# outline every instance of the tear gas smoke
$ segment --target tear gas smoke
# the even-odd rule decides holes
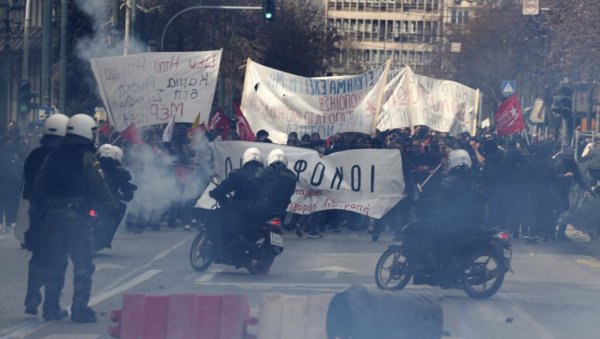
[[[133,181],[138,187],[134,198],[128,206],[129,220],[135,219],[144,226],[158,225],[175,205],[189,210],[206,187],[210,178],[211,168],[209,163],[210,151],[208,141],[204,135],[195,134],[189,145],[195,155],[182,172],[180,159],[167,151],[151,145],[140,145],[132,146],[128,151],[126,167],[132,173]],[[169,220],[174,220],[175,216],[171,216]]]

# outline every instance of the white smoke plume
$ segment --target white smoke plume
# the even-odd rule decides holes
[[[189,145],[195,155],[186,169],[185,181],[180,178],[177,174],[178,161],[177,157],[164,150],[148,145],[141,145],[133,146],[127,153],[126,168],[132,173],[133,181],[138,187],[133,200],[129,205],[130,220],[134,220],[144,226],[159,225],[169,213],[173,203],[176,203],[188,211],[182,213],[184,217],[190,211],[196,200],[203,192],[207,185],[210,177],[211,167],[208,160],[211,153],[207,138],[200,134],[196,134],[192,139]],[[176,219],[173,215],[168,219]],[[190,220],[181,220],[185,222]]]
[[[124,36],[123,32],[112,31],[111,21],[112,9],[112,2],[108,1],[94,0],[76,0],[77,6],[92,19],[94,31],[94,34],[90,37],[80,39],[77,43],[75,49],[79,58],[84,61],[88,61],[93,58],[123,55],[124,47]],[[147,51],[145,44],[131,35],[128,48],[129,54],[141,53]]]

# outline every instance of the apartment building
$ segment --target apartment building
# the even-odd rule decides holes
[[[408,65],[418,72],[427,71],[428,68],[436,67],[436,57],[443,53],[460,51],[460,46],[452,43],[451,35],[460,32],[459,26],[464,26],[473,15],[478,6],[490,2],[490,0],[323,0],[327,20],[330,27],[335,27],[342,37],[340,53],[335,56],[332,72],[338,74],[355,73],[363,71],[391,59],[393,69]]]

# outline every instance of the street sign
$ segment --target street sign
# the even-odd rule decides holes
[[[539,5],[539,0],[523,0],[523,15],[538,15],[539,13],[540,6]]]
[[[516,81],[512,80],[504,80],[506,81],[502,81],[501,87],[502,93],[505,97],[507,97],[513,94],[516,90]]]

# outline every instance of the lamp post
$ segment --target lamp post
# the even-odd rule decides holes
[[[0,17],[2,21],[2,25],[0,25],[0,30],[3,41],[1,58],[4,69],[0,70],[4,76],[0,88],[0,116],[1,120],[0,125],[7,129],[10,119],[11,121],[12,101],[13,93],[12,89],[13,71],[13,63],[11,42],[14,34],[19,31],[22,21],[22,11],[25,7],[20,3],[23,1],[13,0],[0,0]]]

